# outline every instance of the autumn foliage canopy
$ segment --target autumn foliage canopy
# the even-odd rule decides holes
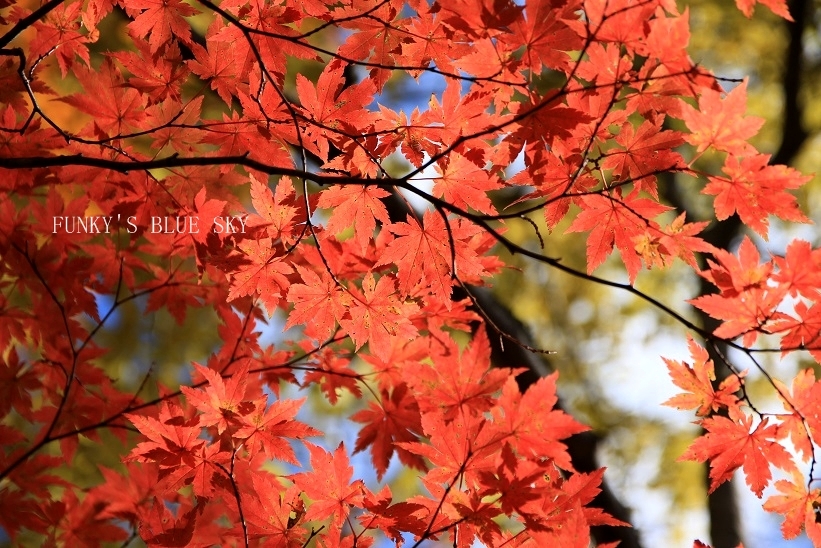
[[[630,527],[591,504],[605,472],[577,473],[563,440],[588,429],[556,406],[556,374],[520,389],[517,368],[490,368],[491,339],[508,335],[489,322],[472,294],[505,266],[499,251],[520,254],[591,283],[603,283],[632,292],[676,319],[690,335],[691,362],[665,361],[681,393],[666,403],[693,413],[705,430],[682,458],[709,463],[712,490],[739,470],[756,496],[773,483],[778,493],[763,500],[764,509],[781,515],[786,539],[805,531],[821,547],[815,446],[821,439],[821,387],[810,369],[770,384],[784,402],[781,413],[762,413],[745,390],[744,369],[728,361],[733,374],[718,385],[706,348],[723,341],[755,361],[756,351],[805,352],[821,360],[821,251],[795,239],[781,256],[763,256],[749,237],[734,251],[714,248],[699,236],[710,221],[685,218],[662,198],[671,174],[683,174],[711,206],[715,224],[734,216],[765,240],[771,218],[807,222],[792,193],[810,178],[778,164],[749,144],[764,122],[746,114],[746,81],[722,81],[687,57],[689,14],[672,0],[407,0],[55,0],[17,3],[0,0],[0,526],[12,540],[37,538],[44,545],[91,546],[140,539],[150,546],[369,546],[381,539],[420,545],[438,539],[454,546],[589,546],[591,526]],[[182,324],[194,308],[214,309],[221,342],[202,363],[188,363],[183,386],[166,384],[152,368],[131,383],[104,367],[112,348],[97,342],[122,307],[135,300],[145,315],[165,311]],[[712,333],[685,319],[686,305],[643,294],[631,285],[644,269],[664,269],[677,261],[713,283],[716,292],[690,301],[721,323]],[[281,396],[285,384],[318,388],[331,405],[343,397],[362,399],[360,409],[337,426],[358,431],[355,447],[325,445],[322,430],[299,412],[305,400]],[[71,466],[79,446],[120,439],[122,463],[99,466],[95,485],[82,484],[59,471]],[[410,108],[393,110],[385,97],[401,78],[439,80],[441,89]],[[587,270],[576,270],[550,253],[550,234],[558,230],[586,240]],[[384,480],[391,462],[418,470],[419,494],[396,498]],[[612,281],[594,273],[613,254],[623,262],[627,282]],[[515,223],[534,231],[543,247],[523,247],[505,235]],[[350,456],[369,453],[377,480],[355,476]],[[262,341],[261,333],[271,321],[294,340]],[[768,9],[789,19],[784,0],[759,0]],[[737,0],[739,9],[751,16],[756,0]],[[119,39],[105,41],[114,21],[120,24]]]

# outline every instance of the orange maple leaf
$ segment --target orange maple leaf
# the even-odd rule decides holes
[[[257,213],[250,215],[247,221],[248,228],[260,226],[265,227],[266,235],[275,241],[280,239],[287,245],[293,244],[299,214],[292,180],[287,177],[282,177],[276,186],[276,193],[274,194],[266,183],[258,180],[250,174],[252,203]]]
[[[680,409],[696,409],[696,416],[708,416],[711,411],[717,411],[722,407],[733,409],[738,406],[738,400],[735,394],[740,388],[740,380],[738,376],[729,376],[721,384],[717,393],[712,386],[715,379],[714,365],[706,350],[688,336],[688,346],[694,361],[692,366],[687,363],[663,358],[667,366],[674,383],[686,392],[674,396],[662,404]]]
[[[745,116],[747,105],[746,80],[723,97],[720,91],[703,89],[697,109],[689,104],[683,104],[682,117],[692,134],[684,136],[687,141],[697,147],[697,152],[702,152],[711,147],[735,156],[748,156],[756,153],[755,149],[748,141],[757,133],[765,121],[761,118]]]
[[[776,489],[783,494],[770,496],[762,507],[767,511],[782,514],[785,518],[781,526],[781,530],[784,538],[789,540],[798,536],[802,529],[806,530],[815,547],[821,545],[821,525],[817,521],[816,509],[821,503],[821,489],[816,488],[808,491],[805,479],[799,471],[793,471],[791,480],[785,479],[774,482]]]
[[[787,0],[736,0],[736,5],[741,12],[748,18],[752,17],[755,4],[759,3],[767,7],[775,14],[789,21],[794,21],[790,14],[786,1]]]
[[[817,384],[814,373],[812,369],[804,369],[797,374],[792,383],[792,390],[789,390],[779,379],[772,379],[785,409],[789,414],[780,416],[782,422],[779,428],[779,433],[784,437],[789,436],[796,449],[808,460],[813,457],[813,449],[810,434],[817,438],[821,432],[821,421],[819,417],[821,409],[821,385]]]

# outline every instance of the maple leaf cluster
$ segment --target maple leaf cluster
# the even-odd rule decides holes
[[[50,545],[96,545],[139,537],[149,545],[369,546],[384,536],[396,543],[446,538],[453,546],[590,546],[591,527],[627,525],[593,504],[605,471],[577,472],[563,440],[587,429],[558,407],[555,373],[519,390],[519,369],[491,368],[489,333],[508,336],[486,319],[472,292],[504,268],[500,247],[589,281],[630,289],[642,269],[663,268],[678,260],[714,284],[718,291],[691,303],[723,323],[712,333],[699,329],[650,296],[644,296],[712,344],[722,340],[749,352],[761,335],[780,335],[783,353],[804,351],[821,360],[821,252],[798,240],[765,264],[749,238],[734,252],[714,248],[698,235],[710,221],[691,221],[663,201],[664,175],[688,174],[712,200],[717,222],[734,215],[765,239],[770,214],[787,221],[806,222],[791,192],[809,179],[748,144],[763,123],[746,115],[746,81],[725,93],[716,78],[687,57],[688,13],[669,0],[573,0],[325,1],[54,0],[32,8],[0,2],[0,527],[14,540],[33,537]],[[713,366],[704,349],[690,341],[694,364],[667,361],[674,382],[686,392],[668,403],[695,411],[705,431],[684,457],[711,463],[711,490],[740,468],[757,496],[772,480],[773,466],[787,472],[763,507],[783,515],[785,538],[805,530],[821,546],[816,510],[821,502],[796,463],[814,460],[821,396],[811,369],[798,374],[791,389],[773,379],[786,411],[775,416],[759,413],[746,393],[741,372],[715,388]],[[164,310],[182,326],[194,308],[209,308],[219,321],[219,343],[181,386],[168,386],[151,371],[134,387],[106,367],[113,349],[99,342],[125,304],[135,301],[146,315]],[[323,432],[298,415],[303,401],[280,397],[283,382],[304,390],[315,386],[333,406],[349,396],[362,402],[346,424],[358,433],[352,452],[369,452],[377,481],[386,480],[392,462],[418,470],[420,493],[396,502],[388,484],[354,475],[349,446],[324,447]],[[517,223],[586,235],[586,272],[508,240],[505,229]],[[68,474],[81,444],[106,444],[114,436],[127,448],[118,469],[100,465],[97,485]],[[391,85],[425,75],[443,81],[443,91],[411,108],[390,103]],[[617,250],[631,284],[618,284],[592,274]],[[262,343],[260,329],[277,317],[295,340]],[[101,46],[102,34],[121,23],[126,33]],[[761,2],[783,17],[789,17],[784,0]],[[701,167],[705,154],[722,160],[720,170]],[[421,198],[430,207],[417,211],[407,196]],[[755,1],[736,2],[750,16]],[[421,190],[416,179],[430,179],[430,191]]]
[[[821,384],[817,384],[812,369],[802,370],[794,380],[791,390],[778,380],[774,381],[785,410],[778,414],[763,414],[753,407],[748,412],[743,406],[747,397],[742,388],[743,372],[727,378],[716,389],[714,365],[706,350],[690,339],[690,348],[693,364],[666,359],[673,380],[684,392],[668,400],[665,405],[683,409],[696,409],[696,414],[702,418],[697,421],[707,432],[692,443],[680,459],[710,463],[710,492],[732,477],[736,470],[741,469],[751,490],[760,498],[772,480],[775,467],[788,473],[790,478],[775,481],[775,487],[781,494],[770,496],[762,506],[765,510],[782,514],[785,518],[781,528],[786,539],[796,538],[803,528],[816,546],[821,542],[821,526],[817,518],[817,509],[821,503],[821,490],[809,487],[793,455],[787,451],[786,444],[791,442],[803,461],[814,460],[814,447],[820,438],[819,405],[821,398]]]
[[[503,515],[520,519],[534,537],[550,541],[587,536],[589,525],[623,525],[599,511],[583,508],[597,493],[602,473],[562,475],[574,470],[561,440],[586,428],[561,411],[556,411],[555,375],[542,380],[521,395],[513,370],[489,370],[489,343],[482,335],[461,353],[454,345],[448,354],[434,357],[444,368],[417,364],[418,381],[381,389],[381,397],[350,418],[364,424],[354,451],[370,449],[379,479],[385,474],[392,454],[398,452],[400,461],[425,473],[421,480],[431,494],[393,503],[389,485],[374,493],[354,475],[344,443],[331,452],[306,440],[323,433],[294,419],[304,400],[269,400],[260,384],[261,371],[251,373],[252,360],[244,360],[225,373],[195,363],[194,385],[180,389],[185,397],[181,405],[164,401],[153,415],[130,415],[126,417],[146,438],[128,454],[129,475],[148,476],[144,489],[134,491],[101,514],[140,524],[140,534],[149,544],[171,535],[185,535],[186,542],[226,545],[244,537],[248,542],[261,540],[280,546],[302,546],[325,519],[328,530],[317,535],[332,545],[344,543],[343,526],[355,519],[361,526],[359,542],[372,542],[366,531],[379,531],[401,544],[401,531],[435,539],[458,525],[460,545],[470,546],[475,538],[494,546],[516,537],[501,529],[493,519]],[[299,440],[308,450],[310,471],[278,476],[264,470],[264,462],[301,464],[290,443]],[[112,494],[111,488],[126,481],[107,470],[108,485],[94,489],[88,494],[101,508]],[[194,495],[175,517],[162,510],[166,501],[178,500],[183,489]],[[220,526],[212,520],[222,515],[232,527]],[[348,368],[349,380],[364,381]],[[573,506],[584,514],[577,516],[566,513]],[[325,370],[318,355],[315,372]],[[355,388],[344,382],[330,388]]]

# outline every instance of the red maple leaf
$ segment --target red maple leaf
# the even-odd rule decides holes
[[[535,187],[534,192],[522,199],[539,196],[545,198],[544,217],[547,225],[552,231],[568,212],[573,198],[573,194],[581,193],[594,188],[598,182],[586,172],[579,173],[575,157],[565,158],[558,154],[539,152],[534,155],[533,162],[529,168],[521,171],[511,178],[508,183]]]
[[[606,43],[594,42],[587,49],[587,60],[579,64],[576,72],[580,78],[594,82],[598,85],[611,85],[625,79],[631,79],[632,66],[621,48]]]
[[[778,321],[786,318],[783,313],[773,313],[774,308],[780,301],[779,295],[756,288],[752,288],[737,296],[729,297],[715,294],[707,295],[691,300],[691,304],[715,318],[724,322],[712,333],[718,337],[729,339],[744,335],[743,343],[748,346],[755,341],[759,332],[773,330]],[[764,327],[768,322],[772,325]]]
[[[811,436],[818,437],[821,432],[821,420],[818,415],[821,410],[821,392],[821,386],[817,386],[813,369],[804,369],[797,374],[792,383],[792,391],[780,381],[774,378],[774,384],[787,414],[780,416],[779,434],[783,437],[789,437],[797,450],[802,453],[805,459],[811,459],[813,455],[813,442]]]
[[[694,441],[680,459],[701,462],[710,461],[710,494],[720,485],[731,478],[734,471],[742,466],[748,485],[759,498],[772,477],[770,469],[771,465],[790,471],[795,468],[792,458],[782,445],[776,441],[778,437],[778,425],[769,425],[766,416],[751,433],[752,417],[743,414],[737,421],[721,416],[704,419],[701,424],[708,432]]]
[[[598,41],[605,43],[611,42],[638,48],[644,34],[639,30],[651,17],[652,12],[664,1],[669,12],[673,13],[677,12],[675,4],[668,0],[664,0],[657,4],[650,4],[641,2],[604,0],[588,0],[585,6],[585,21],[584,25],[577,18],[572,19],[572,26],[577,29],[582,36],[586,35],[585,28],[595,28]]]
[[[258,295],[261,301],[271,313],[278,308],[283,292],[289,288],[290,282],[286,276],[293,272],[292,266],[280,256],[275,256],[271,238],[263,238],[256,240],[244,240],[239,244],[239,248],[247,258],[232,274],[232,282],[228,297],[229,301],[248,295]]]
[[[293,160],[289,144],[292,140],[291,130],[282,130],[282,124],[273,123],[259,112],[259,107],[256,102],[246,98],[239,100],[243,107],[243,116],[239,115],[237,111],[232,111],[232,115],[224,114],[220,123],[215,121],[201,142],[216,145],[219,155],[248,155],[270,165],[293,167]],[[224,165],[222,169],[225,173],[232,170]]]
[[[0,417],[5,417],[13,409],[22,416],[31,420],[32,416],[32,391],[39,389],[40,385],[36,372],[26,361],[21,361],[16,348],[12,346],[6,357],[0,357]]]
[[[298,324],[304,324],[308,327],[305,334],[319,340],[325,340],[332,334],[337,323],[342,319],[351,303],[351,297],[324,269],[319,275],[311,269],[297,265],[296,269],[305,284],[295,283],[290,286],[287,296],[287,300],[294,304],[294,308],[288,316],[284,329],[288,329]]]
[[[717,220],[723,220],[737,212],[742,221],[766,239],[768,230],[768,215],[774,215],[782,219],[797,222],[809,222],[808,218],[799,210],[796,197],[785,190],[798,188],[811,179],[811,176],[802,176],[797,170],[781,165],[769,166],[770,155],[760,154],[740,159],[731,153],[727,158],[724,168],[727,177],[709,177],[710,181],[702,192],[709,195],[716,195],[714,203]]]
[[[475,487],[483,473],[495,471],[494,454],[501,446],[500,441],[493,436],[483,416],[469,415],[461,415],[455,420],[446,422],[441,413],[427,413],[422,415],[422,424],[424,433],[429,439],[429,443],[415,442],[396,442],[397,446],[417,455],[427,458],[431,464],[425,478],[425,484],[453,485],[464,477],[467,486]]]
[[[139,536],[150,546],[167,546],[176,547],[189,546],[192,540],[197,519],[202,508],[194,507],[185,511],[179,510],[177,516],[172,513],[162,499],[155,497],[153,503],[141,512],[139,518]]]
[[[663,229],[664,235],[658,237],[659,244],[669,256],[677,256],[693,268],[698,268],[694,252],[711,253],[716,249],[702,238],[697,236],[710,222],[685,223],[685,213],[681,213],[676,219]]]
[[[304,504],[299,497],[299,491],[295,486],[285,490],[277,480],[269,474],[261,473],[252,475],[254,496],[244,496],[242,500],[243,506],[243,512],[248,522],[248,531],[251,538],[263,537],[277,547],[294,548],[304,546],[306,530],[298,525],[304,515]]]
[[[130,0],[125,7],[128,14],[135,19],[128,26],[131,32],[137,36],[149,36],[148,41],[152,53],[158,52],[159,48],[173,39],[177,39],[188,45],[192,45],[191,36],[191,28],[189,24],[184,18],[198,14],[198,10],[180,0]]]
[[[186,153],[199,142],[200,136],[199,132],[190,128],[201,120],[203,97],[192,100],[184,105],[180,104],[177,99],[168,97],[147,107],[144,126],[160,128],[153,135],[152,149],[159,150],[167,146],[179,153]],[[171,176],[165,180],[170,183],[180,181],[180,187],[187,182],[192,190],[191,194],[203,186],[214,188],[213,179],[209,178],[205,181],[199,181],[199,175],[203,173],[213,173],[217,171],[214,166],[194,166]],[[171,83],[156,93],[174,93],[179,90],[170,89]],[[145,67],[145,62],[133,61]]]
[[[474,42],[469,53],[463,56],[455,62],[457,68],[461,71],[478,78],[495,78],[500,80],[515,81],[519,76],[517,72],[519,63],[517,59],[491,39],[484,38]],[[503,105],[509,98],[509,88],[500,88],[498,95],[493,99]]]
[[[143,42],[136,42],[137,51],[126,51],[114,52],[109,55],[121,62],[131,75],[128,79],[128,84],[148,95],[150,99],[149,103],[162,108],[166,100],[180,102],[182,93],[182,87],[190,73],[189,69],[182,61],[182,56],[179,45],[174,41],[166,45],[160,58],[152,55],[149,45]],[[200,119],[200,107],[204,97],[200,96],[194,99],[183,108],[192,115],[184,119],[170,118],[164,122],[171,125],[174,120],[193,125]],[[179,133],[190,135],[189,146],[196,144],[200,137],[189,129],[178,128]],[[153,127],[162,127],[164,123],[153,123]],[[163,110],[169,111],[167,104]],[[165,131],[160,133],[167,133],[170,128]]]
[[[225,466],[231,459],[231,454],[218,443],[212,443],[202,445],[194,449],[186,459],[184,465],[171,469],[162,470],[160,475],[161,479],[157,487],[162,491],[175,491],[184,486],[191,485],[194,496],[209,498],[213,497],[218,491],[218,479],[223,477]]]
[[[206,201],[206,190],[204,186],[197,194],[194,201],[194,210],[191,214],[197,221],[198,231],[192,233],[192,238],[201,244],[205,244],[209,234],[211,234],[215,219],[221,215],[227,202],[213,199]]]
[[[395,542],[401,544],[403,537],[403,532],[408,531],[420,536],[424,533],[426,523],[415,514],[424,506],[407,502],[401,502],[391,505],[392,497],[389,485],[386,484],[379,493],[367,493],[363,502],[367,512],[358,518],[361,524],[368,528],[377,527]]]
[[[396,442],[417,442],[417,434],[422,432],[420,411],[417,403],[406,384],[398,384],[389,395],[386,389],[381,389],[381,399],[379,403],[370,402],[368,408],[359,411],[351,416],[351,420],[365,424],[358,434],[354,453],[362,451],[371,445],[371,456],[377,475],[377,479],[381,481],[395,448],[398,452],[400,461],[409,466],[424,471],[426,467],[422,459],[400,447],[395,447]]]
[[[716,249],[711,252],[718,262],[708,260],[709,269],[699,273],[719,288],[720,294],[705,295],[688,301],[714,318],[725,321],[713,332],[717,337],[732,338],[744,334],[744,345],[751,345],[757,337],[758,332],[766,327],[768,331],[781,320],[789,317],[775,310],[787,292],[786,287],[773,287],[767,282],[772,270],[772,262],[759,263],[760,256],[753,242],[745,236],[739,249],[737,258],[727,251]]]
[[[645,63],[640,72],[641,76],[652,74],[655,78],[641,86],[639,94],[629,99],[627,111],[631,111],[631,106],[636,106],[639,112],[649,114],[648,109],[640,105],[645,103],[651,111],[659,111],[678,118],[681,104],[673,95],[686,94],[687,78],[681,78],[681,73],[688,70],[692,65],[687,49],[691,36],[689,21],[691,16],[687,6],[679,15],[661,18],[654,18],[647,22],[649,33],[643,45],[639,47],[642,54],[654,58],[657,62]],[[662,103],[667,103],[668,108],[664,110],[659,109],[658,95],[651,99],[647,94],[657,94],[664,96],[670,94],[669,99],[662,99]],[[714,85],[712,81],[704,83],[709,86]]]
[[[404,21],[397,18],[402,13],[402,4],[394,0],[372,4],[368,2],[351,2],[334,11],[334,15],[342,21],[342,26],[358,30],[349,35],[338,51],[340,56],[361,61],[369,61],[374,64],[370,71],[369,81],[375,83],[375,91],[381,92],[391,74],[390,67],[394,66],[396,57],[401,53],[401,44],[409,39],[409,33],[403,32]]]
[[[420,10],[417,18],[413,19],[407,26],[407,39],[401,43],[401,54],[399,58],[401,64],[423,68],[428,66],[430,62],[434,63],[437,69],[445,73],[456,74],[457,70],[453,63],[453,59],[458,59],[469,51],[469,45],[454,40],[454,32],[444,24],[438,15],[428,10]],[[411,74],[418,75],[421,71],[411,71]]]
[[[510,0],[454,0],[446,3],[439,4],[442,18],[447,24],[457,30],[467,33],[473,37],[492,36],[515,21],[521,13],[522,7],[516,5]]]
[[[339,401],[340,389],[344,388],[356,398],[362,398],[362,390],[359,383],[363,377],[350,367],[351,360],[347,357],[339,355],[328,348],[323,348],[312,361],[314,368],[306,373],[303,382],[304,386],[314,383],[318,384],[330,403],[334,405]],[[314,348],[312,341],[304,341],[302,346],[306,351],[310,351]]]
[[[468,347],[460,353],[456,345],[451,343],[446,355],[439,357],[432,366],[424,363],[420,363],[410,367],[408,383],[413,387],[422,413],[439,413],[446,422],[467,415],[480,415],[492,408],[495,399],[494,394],[498,392],[512,374],[516,374],[518,370],[490,368],[490,344],[486,333],[481,329],[476,334]]]
[[[501,510],[508,515],[516,512],[524,518],[526,525],[534,530],[539,529],[538,521],[541,513],[531,511],[528,507],[532,503],[554,495],[552,486],[548,485],[544,466],[540,463],[529,460],[520,460],[509,443],[505,443],[502,447],[496,470],[492,473],[486,472],[480,474],[482,485],[482,490],[480,494],[484,497],[493,496],[498,496],[501,504]]]
[[[221,465],[231,458],[230,454],[222,451],[219,444],[209,444],[199,437],[201,430],[198,418],[186,419],[179,407],[164,402],[158,418],[130,415],[126,417],[151,441],[139,443],[125,460],[146,463],[156,462],[159,466],[159,490],[176,490],[185,485],[192,485],[195,493],[201,496],[209,497],[214,493],[213,476],[220,473],[218,465]]]
[[[466,223],[461,219],[451,221],[447,224],[439,213],[429,210],[424,213],[421,223],[409,215],[407,223],[398,222],[392,224],[387,228],[398,237],[389,243],[375,266],[395,264],[398,270],[399,291],[401,295],[411,295],[422,289],[427,289],[442,302],[449,311],[453,305],[450,298],[453,281],[452,275],[457,274],[464,283],[475,283],[490,274],[481,260],[473,238],[481,233],[475,225]]]
[[[343,90],[344,82],[343,74],[345,66],[340,62],[332,62],[326,66],[315,86],[302,74],[296,75],[296,87],[301,103],[310,121],[305,128],[305,133],[308,138],[303,144],[324,161],[328,162],[329,142],[341,143],[345,132],[350,128],[368,125],[372,119],[372,115],[364,107],[371,102],[375,89],[373,80],[367,79]]]
[[[727,251],[719,249],[713,250],[712,255],[716,260],[708,260],[708,268],[700,273],[718,288],[722,296],[734,297],[749,289],[765,289],[772,270],[772,264],[768,262],[759,264],[760,255],[755,245],[746,235],[738,249],[738,257]]]
[[[80,32],[81,28],[79,17],[82,10],[82,4],[71,3],[62,5],[50,12],[44,22],[40,21],[34,22],[33,27],[37,32],[36,37],[31,41],[29,55],[31,59],[44,58],[53,52],[56,57],[62,77],[65,79],[70,69],[75,69],[75,55],[83,60],[87,68],[91,66],[89,50],[87,45],[90,41],[88,37]]]
[[[288,177],[283,177],[277,182],[275,194],[271,192],[270,186],[258,180],[251,174],[251,193],[252,204],[257,213],[248,217],[247,224],[248,228],[259,227],[264,227],[268,237],[275,241],[280,240],[286,245],[294,244],[294,235],[296,228],[296,222],[304,219],[304,215],[300,217],[292,180]]]
[[[131,414],[125,416],[149,441],[139,443],[131,452],[125,461],[147,462],[156,462],[164,469],[172,469],[182,465],[193,453],[207,442],[199,437],[201,431],[198,417],[187,418],[180,407],[166,401],[160,408],[158,418]]]
[[[783,333],[781,341],[782,356],[792,350],[806,348],[817,361],[821,361],[821,303],[815,303],[809,308],[806,303],[799,301],[794,305],[794,312],[797,317],[783,315],[768,328],[768,332]]]
[[[100,517],[95,499],[85,496],[82,501],[78,500],[77,492],[67,488],[62,494],[61,500],[53,502],[51,508],[44,513],[59,517],[59,521],[50,533],[48,545],[77,546],[89,546],[112,542],[121,543],[127,539],[128,533],[113,523]]]
[[[559,492],[536,502],[542,506],[543,521],[551,529],[554,534],[558,533],[560,540],[566,541],[570,539],[589,538],[589,525],[600,525],[623,526],[628,525],[608,515],[599,508],[588,507],[589,503],[600,493],[602,480],[605,469],[601,468],[590,473],[574,473],[565,481],[561,484]],[[570,542],[570,546],[583,546],[574,542]]]
[[[563,10],[557,10],[558,5],[554,2],[542,0],[528,3],[524,9],[525,17],[517,19],[512,26],[513,36],[511,47],[519,45],[525,48],[523,60],[528,68],[536,74],[541,73],[543,66],[550,69],[569,70],[570,58],[568,51],[581,49],[583,42],[582,36],[568,26],[563,19],[572,17],[572,4],[566,4]]]
[[[339,528],[346,519],[352,507],[363,508],[364,497],[368,491],[361,479],[352,481],[353,468],[349,463],[349,459],[343,443],[332,453],[308,443],[312,472],[301,473],[290,476],[291,480],[313,500],[305,516],[305,520],[324,519],[331,516],[333,525]]]
[[[519,150],[522,144],[528,143],[528,151],[543,150],[544,143],[550,146],[562,139],[572,139],[573,131],[579,126],[594,121],[592,117],[574,108],[569,107],[560,100],[551,96],[543,99],[531,98],[532,103],[512,103],[509,107],[522,121],[512,126],[516,130],[505,140],[514,143],[519,143]],[[530,116],[524,117],[523,113],[533,111]]]
[[[395,337],[410,339],[417,335],[417,331],[408,317],[419,309],[415,303],[400,302],[396,296],[395,282],[389,276],[383,276],[377,281],[370,271],[363,280],[361,293],[354,288],[348,288],[352,297],[349,312],[350,318],[343,318],[340,322],[355,344],[358,351],[367,341],[372,354],[385,359],[391,350],[391,339]]]
[[[566,232],[590,231],[587,242],[587,270],[590,274],[603,262],[616,246],[620,252],[631,282],[634,282],[641,265],[641,259],[635,244],[636,238],[644,235],[647,230],[659,230],[653,219],[670,208],[648,198],[641,198],[636,191],[623,198],[619,187],[609,193],[582,196],[577,203],[583,208]]]
[[[454,152],[444,159],[437,162],[435,169],[439,176],[435,178],[432,194],[464,210],[471,208],[477,211],[491,215],[496,214],[496,210],[486,193],[504,187],[495,175],[480,167],[460,154]]]
[[[493,97],[485,91],[477,90],[463,96],[458,81],[449,79],[442,95],[441,103],[434,94],[429,101],[429,109],[425,111],[414,121],[413,125],[426,125],[425,138],[421,143],[428,155],[434,155],[443,147],[451,146],[455,140],[464,135],[468,135],[487,127],[489,120],[487,111]],[[483,165],[484,149],[483,144],[473,144],[474,148],[467,152],[463,147],[456,150],[464,155],[468,155],[477,165]]]
[[[125,476],[103,466],[99,469],[105,479],[104,483],[93,488],[89,493],[103,508],[100,512],[100,516],[105,518],[114,517],[127,520],[133,520],[138,516],[142,508],[157,494],[158,468],[155,463],[138,464],[134,463],[127,463]]]
[[[319,431],[301,422],[295,420],[295,416],[304,402],[304,398],[299,400],[279,400],[266,407],[262,405],[256,405],[253,413],[242,417],[242,425],[234,434],[234,438],[244,441],[245,446],[252,457],[262,452],[267,459],[279,460],[294,464],[299,463],[292,448],[282,438],[301,439],[322,434]]]
[[[203,389],[195,389],[183,386],[181,390],[186,396],[188,403],[197,408],[201,413],[199,417],[201,427],[216,426],[220,435],[231,425],[236,425],[239,415],[245,415],[251,412],[255,407],[252,403],[245,401],[246,386],[248,382],[248,370],[249,366],[248,361],[228,379],[224,380],[218,372],[194,362],[193,365],[196,371],[208,381],[208,385]]]
[[[98,69],[94,70],[78,65],[74,66],[74,73],[85,92],[58,99],[75,107],[81,111],[93,117],[92,129],[91,133],[99,137],[107,137],[116,136],[139,128],[145,116],[145,98],[135,89],[125,85],[121,72],[110,58],[106,57]]]
[[[216,17],[206,33],[206,48],[195,43],[190,46],[195,58],[188,61],[188,65],[192,72],[206,80],[210,80],[210,86],[226,104],[231,104],[233,95],[239,95],[240,91],[248,88],[243,78],[251,59],[251,53],[246,42],[231,35],[232,27],[225,24],[222,18]]]
[[[800,239],[796,239],[789,243],[784,257],[774,256],[773,260],[779,271],[772,276],[773,281],[788,288],[790,296],[794,297],[798,294],[813,300],[821,299],[821,258],[821,249],[813,250],[809,242]]]
[[[509,437],[508,442],[520,454],[536,458],[549,458],[561,469],[574,471],[566,445],[559,441],[589,429],[562,411],[554,409],[558,401],[556,394],[556,380],[558,375],[555,373],[541,379],[527,389],[522,395],[513,377],[509,377],[505,382],[499,402],[499,407],[492,411],[501,431]]]
[[[326,229],[330,232],[336,234],[351,226],[354,226],[354,239],[363,252],[367,249],[369,243],[373,238],[377,220],[384,224],[389,224],[390,220],[387,210],[381,199],[391,196],[389,192],[374,185],[361,186],[357,185],[335,185],[322,192],[317,203],[318,207],[332,209]]]
[[[684,167],[683,158],[673,149],[684,142],[679,132],[661,130],[661,118],[654,123],[646,119],[636,130],[631,122],[625,121],[615,141],[624,148],[607,151],[602,167],[613,170],[614,181],[632,181],[636,189],[646,191],[657,199],[656,175]]]
[[[417,168],[421,167],[424,160],[423,142],[426,138],[427,132],[426,128],[417,126],[416,122],[420,115],[417,107],[411,115],[411,122],[408,121],[408,115],[402,111],[397,112],[379,104],[379,117],[374,123],[374,130],[381,133],[376,153],[387,156],[398,147],[407,160]]]

